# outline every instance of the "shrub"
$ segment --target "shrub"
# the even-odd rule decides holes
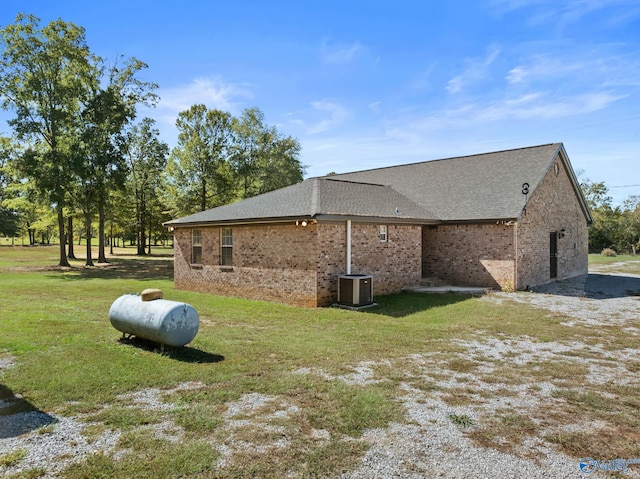
[[[501,289],[504,292],[514,292],[515,290],[512,284],[511,285],[511,281],[507,280],[504,285]]]
[[[604,256],[609,257],[613,257],[617,256],[617,255],[616,251],[610,248],[606,248],[602,250],[601,255]]]

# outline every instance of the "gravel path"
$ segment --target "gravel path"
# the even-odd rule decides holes
[[[440,477],[447,478],[579,478],[587,476],[579,471],[579,460],[560,453],[541,438],[526,438],[511,452],[478,447],[467,437],[465,428],[451,418],[464,416],[472,424],[497,411],[508,409],[525,414],[553,405],[555,385],[541,381],[533,388],[526,385],[488,384],[479,380],[476,373],[490,374],[502,361],[541,362],[561,358],[566,361],[568,351],[578,351],[588,347],[581,343],[536,342],[525,337],[515,340],[492,338],[485,341],[457,341],[463,351],[459,357],[471,358],[479,364],[474,373],[448,371],[437,355],[415,354],[396,366],[411,369],[411,375],[432,382],[437,392],[417,389],[410,380],[402,384],[404,392],[401,399],[408,422],[368,431],[363,437],[369,448],[356,470],[344,475],[343,479],[375,479]],[[597,273],[543,286],[534,292],[496,293],[483,297],[482,301],[494,302],[515,301],[568,316],[567,323],[597,327],[615,324],[633,336],[640,336],[640,276],[604,274]],[[43,478],[55,478],[68,464],[100,451],[115,454],[119,432],[108,431],[90,441],[81,433],[87,425],[82,416],[66,417],[34,411],[0,417],[0,457],[12,451],[26,451],[24,457],[9,467],[0,466],[0,473],[15,473],[32,468],[43,468]],[[282,421],[299,412],[301,406],[281,398],[253,393],[229,404],[220,427],[228,433],[225,442],[211,444],[221,453],[220,466],[227,464],[235,453],[250,451],[268,454],[269,450],[290,447],[286,438],[267,445],[246,442],[246,430],[260,430],[277,433]],[[602,360],[582,358],[589,367],[588,382],[595,384],[615,383],[638,386],[640,378],[621,367],[603,366]],[[375,368],[395,366],[388,360],[353,365],[353,373],[334,377],[320,369],[305,368],[294,372],[365,385],[376,380]],[[162,401],[166,391],[149,389],[122,396],[132,407],[168,411],[175,407]],[[640,339],[638,349],[600,350],[598,345],[588,345],[589,352],[621,361],[640,358]],[[444,400],[447,392],[462,387],[478,392],[472,405],[451,406]],[[179,441],[182,435],[181,428],[169,422],[162,422],[151,432],[165,439]],[[328,431],[314,430],[309,433],[319,446],[331,439]],[[0,358],[0,378],[3,370],[14,366],[13,358],[6,355]],[[640,465],[629,465],[624,477],[640,478]],[[10,398],[0,402],[0,411],[15,404],[21,398]],[[196,389],[204,385],[198,383],[184,383],[175,389]],[[575,424],[574,428],[598,426]],[[603,477],[604,473],[598,472],[590,477]]]

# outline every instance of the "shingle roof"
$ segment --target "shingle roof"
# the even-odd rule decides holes
[[[419,205],[427,207],[443,221],[454,221],[500,219],[516,219],[524,208],[525,198],[522,192],[522,183],[529,183],[529,197],[538,185],[562,148],[562,143],[546,145],[417,163],[336,175],[332,178],[354,181],[377,182],[390,186]]]
[[[529,197],[533,194],[558,155],[566,162],[577,195],[583,199],[561,142],[539,146],[396,166],[308,179],[300,183],[251,198],[170,221],[164,224],[174,226],[213,223],[232,223],[314,218],[386,219],[390,221],[429,223],[461,221],[511,220],[519,218],[525,204],[522,188],[524,183],[529,183]],[[588,222],[590,217],[582,200]]]
[[[167,225],[177,225],[267,220],[341,217],[384,218],[400,221],[436,223],[437,219],[435,215],[402,195],[389,186],[324,178],[311,178],[300,183],[231,204],[208,210],[165,223]]]

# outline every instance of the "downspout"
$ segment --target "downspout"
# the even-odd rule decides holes
[[[351,274],[351,220],[347,220],[346,223],[347,234],[346,243],[346,274],[349,275]]]
[[[518,258],[519,254],[518,249],[518,223],[516,220],[514,229],[515,231],[515,266],[514,283],[515,281],[514,287],[514,291],[518,291]]]

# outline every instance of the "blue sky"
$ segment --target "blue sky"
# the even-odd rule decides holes
[[[161,100],[157,108],[139,113],[156,119],[164,140],[173,148],[177,135],[174,124],[178,113],[198,102],[238,114],[245,108],[256,106],[264,112],[266,122],[299,139],[302,146],[301,158],[311,176],[563,141],[575,169],[594,181],[605,181],[616,203],[631,195],[640,195],[640,4],[637,0],[563,0],[339,1],[156,1],[1,0],[0,25],[12,23],[17,12],[33,13],[45,23],[58,17],[85,27],[91,51],[106,58],[134,56],[150,64],[143,77],[158,83]],[[3,121],[0,132],[9,133]]]

